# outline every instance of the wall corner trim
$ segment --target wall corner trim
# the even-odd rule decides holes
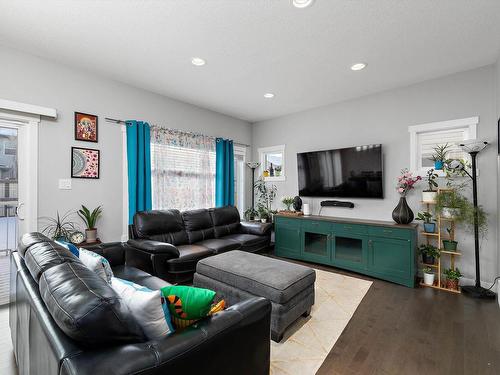
[[[4,99],[0,99],[0,109],[15,111],[29,114],[33,114],[37,115],[44,116],[56,119],[57,117],[57,110],[53,108],[44,107],[35,105],[18,102],[8,100]]]

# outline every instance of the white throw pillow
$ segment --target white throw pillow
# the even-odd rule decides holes
[[[110,284],[113,276],[112,270],[108,260],[100,255],[94,252],[81,248],[79,250],[79,258],[82,263],[88,268],[93,271],[102,278]]]
[[[127,306],[136,320],[142,328],[146,336],[151,340],[164,338],[174,332],[170,314],[166,300],[163,297],[160,290],[155,291],[145,287],[123,279],[112,277],[111,286]]]

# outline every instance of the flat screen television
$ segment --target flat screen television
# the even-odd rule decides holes
[[[382,148],[381,144],[369,145],[321,151],[297,153],[299,195],[307,197],[368,198],[383,198],[383,175]]]

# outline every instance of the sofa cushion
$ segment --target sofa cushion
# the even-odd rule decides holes
[[[79,259],[84,265],[106,281],[109,285],[113,276],[113,273],[110,264],[108,260],[102,256],[94,252],[81,248],[79,251]]]
[[[156,210],[139,212],[134,215],[134,227],[138,238],[170,243],[174,245],[188,244],[188,237],[186,232],[181,214],[179,210],[172,209],[170,210]]]
[[[197,242],[196,245],[204,246],[214,251],[215,254],[219,254],[228,251],[239,249],[242,246],[239,242],[232,240],[222,238],[220,239],[211,239],[203,241]]]
[[[153,290],[158,290],[171,284],[157,277],[151,275],[137,268],[124,265],[120,265],[112,268],[114,276],[124,280],[128,280],[135,283],[146,287]]]
[[[23,258],[24,258],[26,250],[31,246],[38,243],[43,242],[50,242],[51,240],[46,236],[38,232],[34,232],[30,233],[27,233],[22,236],[19,242],[18,247],[18,251]]]
[[[208,256],[215,254],[214,250],[210,249],[206,247],[195,244],[191,245],[182,245],[177,247],[180,254],[178,258],[170,259],[167,261],[170,263],[177,263],[187,261],[202,259]]]
[[[241,251],[237,250],[207,258],[198,262],[196,272],[199,274],[253,294],[267,298],[276,303],[284,304],[296,295],[311,285],[315,282],[315,272],[310,268],[292,263]]]
[[[210,210],[210,215],[211,215],[214,227],[215,237],[219,238],[226,235],[238,233],[240,228],[240,216],[238,211],[236,207],[232,206],[224,206],[226,207],[212,208]]]
[[[242,250],[247,251],[250,249],[259,249],[267,246],[269,242],[269,238],[265,236],[261,236],[250,234],[230,234],[222,237],[222,239],[234,241],[240,244]]]
[[[207,209],[199,209],[182,212],[182,216],[188,236],[190,244],[196,243],[203,240],[210,239],[214,238],[214,229],[212,219],[210,213]]]
[[[66,262],[53,267],[45,271],[41,276],[39,287],[42,298],[53,319],[62,331],[75,340],[88,345],[101,345],[113,343],[136,342],[146,340],[141,329],[127,308],[113,289],[100,277],[80,263]]]
[[[35,281],[39,281],[41,275],[47,270],[53,267],[66,262],[81,263],[68,249],[54,242],[50,241],[51,242],[40,242],[30,246],[26,251],[24,255],[25,257],[25,262],[28,269]]]

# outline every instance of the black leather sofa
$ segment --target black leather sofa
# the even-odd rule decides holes
[[[23,235],[18,251],[11,255],[11,298],[9,320],[14,351],[20,375],[36,375],[161,374],[268,374],[270,357],[270,302],[261,298],[254,298],[235,305],[216,315],[198,322],[195,326],[160,340],[146,341],[137,323],[128,316],[126,308],[113,290],[104,280],[88,269],[68,250],[38,233]],[[135,250],[123,243],[108,243],[90,249],[108,258],[115,276],[127,279],[151,288],[158,288],[169,284],[129,265],[129,260],[135,256]]]
[[[238,210],[230,205],[221,208],[201,209],[182,212],[178,210],[148,211],[139,212],[134,215],[133,223],[129,228],[129,245],[137,249],[139,253],[134,258],[132,265],[151,274],[173,283],[184,283],[192,280],[198,261],[206,257],[233,250],[241,250],[251,252],[257,252],[267,248],[270,243],[272,224],[264,224],[256,222],[241,222]]]

